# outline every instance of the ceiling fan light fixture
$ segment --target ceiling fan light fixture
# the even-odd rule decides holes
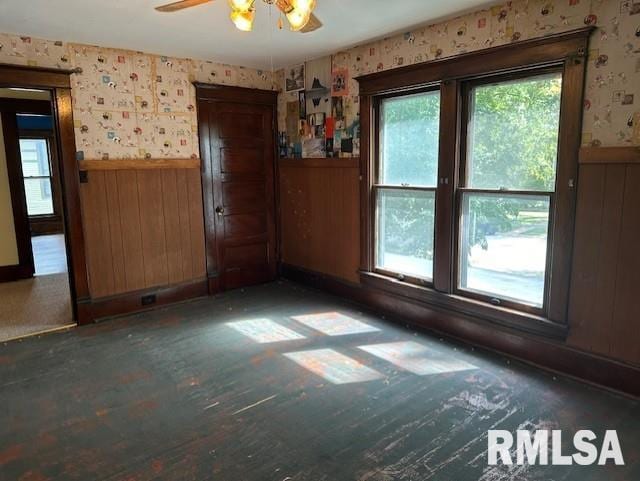
[[[247,12],[252,9],[255,0],[229,0],[229,4],[232,10],[234,11]]]
[[[242,31],[248,32],[252,31],[255,14],[255,9],[251,8],[248,11],[232,10],[230,17],[236,28]]]
[[[310,13],[303,13],[295,9],[294,9],[286,14],[287,19],[290,25],[291,31],[298,31],[306,26],[310,19]]]
[[[307,25],[311,17],[312,12],[316,6],[316,0],[289,0],[290,9],[286,14],[288,20],[292,31],[299,31]]]
[[[297,10],[304,14],[311,14],[314,9],[315,9],[316,5],[316,0],[291,0],[292,7]]]

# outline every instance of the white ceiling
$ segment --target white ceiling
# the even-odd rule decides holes
[[[316,32],[306,34],[294,33],[287,30],[278,31],[276,27],[277,18],[275,9],[270,21],[268,6],[258,0],[255,30],[249,34],[236,30],[228,18],[229,9],[227,0],[216,0],[211,3],[174,13],[158,13],[153,8],[171,0],[0,0],[0,32],[118,48],[124,48],[165,55],[209,60],[267,69],[271,66],[270,53],[273,52],[273,63],[276,68],[323,56],[351,46],[455,15],[492,3],[485,0],[317,0],[316,14],[324,22],[324,27]]]

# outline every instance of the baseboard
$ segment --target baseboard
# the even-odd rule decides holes
[[[91,299],[78,302],[78,325],[84,325],[107,318],[137,312],[149,310],[175,303],[208,295],[208,283],[206,279],[199,279],[194,281],[163,287],[153,288],[126,293],[99,299]]]
[[[30,266],[20,265],[13,265],[9,266],[0,266],[0,283],[7,282],[11,282],[19,280],[27,279],[32,278],[34,274],[33,270]]]
[[[504,328],[498,328],[471,317],[451,312],[368,286],[353,284],[337,278],[289,265],[283,264],[281,268],[282,276],[287,279],[337,295],[384,314],[389,318],[449,337],[486,349],[513,357],[530,364],[569,376],[635,397],[640,397],[640,367],[635,366],[575,349],[561,342],[547,339]]]

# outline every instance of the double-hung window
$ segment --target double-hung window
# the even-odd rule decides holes
[[[577,163],[588,29],[541,40],[527,41],[459,57],[360,77],[363,165],[363,281],[378,287],[492,321],[551,335],[563,335],[565,328],[571,260]]]
[[[548,245],[550,238],[550,223],[555,191],[562,78],[562,72],[531,74],[515,79],[485,79],[464,85],[464,124],[466,136],[460,168],[459,196],[457,286],[459,293],[497,304],[537,311],[543,309],[548,278]]]
[[[428,283],[433,279],[435,196],[437,180],[439,136],[440,96],[438,89],[424,92],[379,99],[379,160],[374,188],[376,215],[375,267],[378,272],[395,275],[403,279],[412,279],[417,282]]]

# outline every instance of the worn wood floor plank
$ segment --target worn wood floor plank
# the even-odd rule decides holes
[[[0,346],[0,480],[93,480],[370,481],[556,479],[569,480],[638,479],[640,443],[640,403],[499,358],[393,325],[331,297],[287,283],[273,283],[56,334]],[[592,429],[601,439],[605,429],[617,429],[627,465],[622,467],[545,466],[533,467],[487,467],[487,429],[562,429],[572,434],[578,429]]]

